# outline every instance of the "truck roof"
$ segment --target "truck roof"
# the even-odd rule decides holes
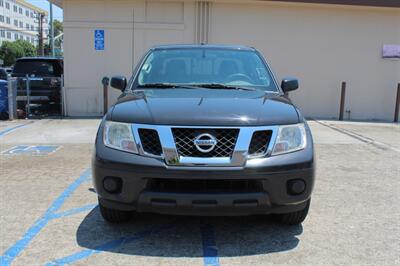
[[[171,44],[169,45],[161,45],[153,46],[152,49],[155,50],[176,49],[205,49],[203,48],[210,49],[220,49],[239,50],[245,50],[252,51],[256,50],[252,47],[250,47],[242,45],[225,45],[217,44],[219,45],[213,44]]]
[[[42,56],[44,57],[22,57],[17,59],[16,61],[25,60],[61,60],[64,58],[62,57],[48,57]]]

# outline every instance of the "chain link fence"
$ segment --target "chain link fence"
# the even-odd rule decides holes
[[[8,110],[10,119],[23,118],[34,118],[57,117],[61,117],[65,115],[64,104],[65,95],[63,77],[37,77],[28,76],[24,77],[8,77]]]

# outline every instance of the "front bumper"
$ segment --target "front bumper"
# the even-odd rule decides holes
[[[100,203],[107,208],[130,211],[190,215],[245,215],[294,212],[303,209],[310,198],[314,184],[314,154],[311,134],[308,129],[308,145],[304,150],[282,155],[248,160],[243,167],[211,167],[167,166],[162,159],[146,157],[110,149],[102,144],[100,129],[92,164],[94,185],[98,194]],[[241,180],[257,181],[262,189],[255,191],[235,192],[189,192],[184,190],[178,191],[166,191],[152,190],[149,184],[153,179],[182,181],[195,180],[222,180],[226,181]],[[122,182],[121,190],[117,193],[110,193],[105,190],[103,182],[106,177],[118,177]],[[306,184],[303,192],[295,196],[288,192],[288,183],[294,180],[301,180]]]

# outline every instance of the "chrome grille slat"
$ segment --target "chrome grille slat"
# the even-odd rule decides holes
[[[132,130],[136,140],[140,155],[159,159],[164,161],[168,167],[215,167],[243,167],[246,163],[248,159],[269,157],[275,144],[278,130],[278,126],[233,127],[226,127],[212,126],[208,127],[196,126],[151,125],[147,124],[132,124]],[[232,130],[236,132],[234,140],[229,134],[219,134],[219,140],[226,144],[220,148],[214,147],[214,154],[210,155],[211,153],[202,154],[196,157],[184,156],[180,153],[179,146],[175,139],[173,129],[187,129],[205,133],[210,133],[214,132],[216,138],[215,132],[226,130]],[[161,148],[161,152],[153,152],[157,154],[151,154],[146,146],[146,139],[142,139],[139,133],[140,129],[145,129],[152,130],[158,134],[158,138]],[[255,153],[250,153],[252,144],[253,134],[259,131],[269,131],[271,135],[268,143],[265,144],[265,149],[261,147],[261,142],[257,142],[260,148],[255,150]],[[184,153],[190,154],[195,147],[193,137],[183,139],[181,145],[185,145]],[[229,147],[228,153],[223,147]],[[190,144],[194,148],[189,148]]]
[[[185,157],[190,157],[207,158],[212,157],[216,158],[227,157],[232,157],[236,143],[239,132],[239,129],[203,128],[173,128],[172,130],[177,150],[179,155]],[[213,150],[207,153],[203,153],[198,150],[194,144],[196,137],[203,133],[208,133],[214,136],[217,140],[217,144]]]

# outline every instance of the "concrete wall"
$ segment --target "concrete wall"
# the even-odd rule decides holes
[[[279,78],[285,75],[297,76],[301,82],[301,90],[291,93],[291,97],[307,116],[330,118],[338,118],[341,82],[346,80],[348,87],[345,110],[350,110],[352,119],[376,119],[389,120],[393,119],[397,85],[400,81],[400,61],[382,59],[382,44],[400,44],[400,9],[392,9],[303,4],[220,4],[214,3],[212,10],[210,42],[219,43],[241,43],[256,47],[266,56]]]
[[[68,104],[67,109],[68,114],[74,116],[100,115],[103,111],[102,104],[103,95],[100,81],[102,77],[117,74],[130,75],[133,66],[147,49],[153,45],[169,43],[192,43],[198,41],[207,41],[211,43],[224,43],[245,44],[258,48],[267,58],[279,79],[286,75],[297,76],[301,82],[301,90],[291,93],[292,98],[307,116],[333,118],[338,116],[341,81],[348,81],[348,92],[345,110],[351,110],[351,119],[369,119],[392,120],[394,110],[396,85],[400,80],[400,61],[381,59],[382,44],[400,44],[400,9],[303,4],[268,3],[258,1],[242,3],[238,1],[216,1],[207,5],[186,1],[142,1],[66,0],[62,3],[64,8],[65,42],[65,80]],[[105,51],[94,51],[94,29],[105,29],[106,47]],[[110,96],[110,105],[116,98],[118,94],[115,90]]]
[[[129,77],[135,64],[150,47],[156,44],[181,43],[192,43],[194,35],[194,3],[175,2],[117,1],[98,0],[92,1],[68,0],[63,3],[64,13],[65,87],[66,85],[67,114],[73,116],[97,116],[103,114],[103,94],[101,82],[102,77],[120,74]],[[94,48],[94,29],[105,29],[105,51],[96,51]],[[119,95],[116,90],[110,90],[109,100],[110,106]]]

